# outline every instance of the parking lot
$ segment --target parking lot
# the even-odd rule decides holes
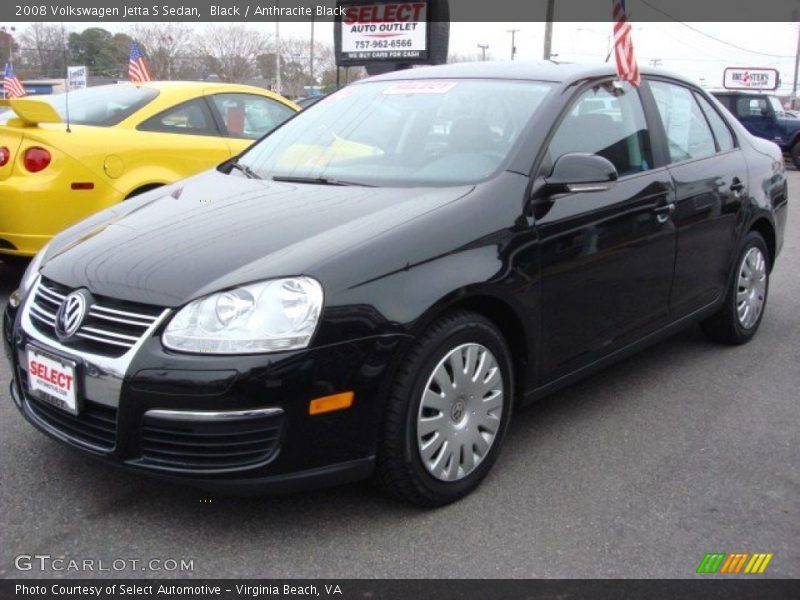
[[[696,327],[515,414],[503,455],[483,486],[465,500],[439,510],[418,510],[386,499],[367,483],[289,496],[245,498],[215,496],[115,470],[45,437],[23,421],[8,396],[10,373],[4,360],[0,366],[0,532],[0,577],[144,575],[140,570],[91,572],[16,570],[15,556],[41,554],[84,561],[193,559],[193,571],[146,573],[150,576],[316,578],[383,577],[423,578],[508,577],[691,577],[706,552],[773,552],[765,577],[800,577],[800,243],[800,212],[791,207],[783,252],[773,273],[767,311],[759,334],[751,344],[734,348],[712,345]],[[21,271],[0,265],[0,302],[4,303]],[[790,172],[791,204],[800,195],[800,172]]]

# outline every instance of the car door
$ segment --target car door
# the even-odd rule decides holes
[[[540,381],[546,383],[588,364],[656,330],[667,322],[669,293],[675,257],[675,229],[669,217],[673,194],[672,180],[660,157],[654,160],[648,124],[638,91],[634,88],[608,81],[580,92],[557,128],[551,140],[545,165],[552,165],[564,154],[576,152],[599,154],[612,162],[620,177],[610,190],[566,194],[550,200],[543,210],[537,209],[536,224],[540,238],[541,305],[542,319]]]
[[[273,99],[255,94],[241,93],[217,93],[209,96],[233,154],[239,154],[256,140],[262,137],[296,113],[293,109]]]
[[[216,123],[209,107],[204,98],[200,97],[182,103],[165,110],[141,123],[137,128],[142,138],[143,161],[164,168],[183,177],[193,174],[217,165],[231,156],[232,152]]]
[[[724,293],[738,239],[737,228],[747,195],[747,166],[741,149],[737,146],[735,137],[721,115],[699,91],[673,81],[653,80],[649,86],[663,125],[671,174],[675,183],[676,209],[672,217],[678,232],[676,264],[670,303],[673,316],[677,318],[704,307]]]

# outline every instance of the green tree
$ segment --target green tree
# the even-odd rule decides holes
[[[4,25],[0,31],[0,68],[3,68],[9,59],[9,55],[17,52],[19,48],[13,34],[16,28],[8,28]]]
[[[70,34],[68,42],[71,58],[74,64],[86,65],[91,73],[95,75],[122,78],[126,77],[131,40],[130,36],[120,33],[112,35],[109,31],[96,27],[92,27],[77,33]]]

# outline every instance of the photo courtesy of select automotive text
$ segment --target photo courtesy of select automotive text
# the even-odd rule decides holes
[[[800,0],[725,3],[664,0],[2,0],[0,12],[0,600],[217,600],[323,598],[350,600],[787,600],[800,598],[800,214],[793,205],[800,199]]]

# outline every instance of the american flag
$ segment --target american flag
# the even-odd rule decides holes
[[[614,26],[613,30],[614,34],[614,49],[616,61],[616,68],[619,79],[630,83],[635,86],[640,86],[640,75],[637,63],[635,58],[633,45],[631,35],[631,26],[627,19],[625,4],[624,0],[612,0]]]
[[[137,42],[133,39],[131,47],[129,62],[129,79],[131,82],[138,83],[149,82],[151,79],[144,56],[141,52]]]
[[[3,89],[4,93],[7,98],[20,97],[25,96],[26,92],[23,86],[19,80],[14,74],[13,69],[10,63],[6,63],[5,67],[3,83]]]

